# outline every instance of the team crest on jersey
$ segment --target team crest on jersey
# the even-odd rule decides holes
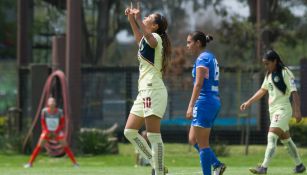
[[[274,82],[276,82],[276,83],[280,81],[280,80],[279,76],[275,76],[274,78]]]

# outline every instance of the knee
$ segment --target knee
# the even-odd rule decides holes
[[[269,132],[268,135],[268,142],[267,146],[272,149],[275,149],[277,145],[277,141],[279,137],[274,133],[273,132]]]
[[[190,145],[195,145],[197,143],[195,138],[193,137],[189,137],[188,141]]]

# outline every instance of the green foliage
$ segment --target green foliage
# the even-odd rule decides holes
[[[223,21],[220,28],[217,32],[219,42],[223,45],[219,48],[223,48],[217,53],[222,52],[222,57],[221,61],[222,65],[243,66],[245,67],[251,65],[257,61],[254,54],[255,43],[256,37],[255,25],[248,21],[241,21],[236,18],[232,18],[231,22]]]
[[[222,157],[226,157],[230,155],[230,150],[227,144],[214,144],[212,145],[211,146],[211,147],[216,155]]]
[[[82,128],[79,137],[79,145],[80,149],[83,154],[90,154],[94,155],[105,154],[117,154],[118,152],[118,144],[116,139],[110,135],[103,132],[102,130],[98,129],[90,129],[82,130]]]
[[[0,115],[2,115],[6,114],[8,108],[12,106],[15,106],[16,94],[17,72],[15,67],[16,63],[15,64],[14,60],[7,60],[5,61],[0,61],[0,107]]]
[[[300,124],[294,124],[290,126],[292,127],[291,128],[290,130],[292,139],[294,140],[297,145],[303,146],[307,146],[307,134],[306,136],[307,130],[307,125],[305,124],[306,125]]]
[[[0,57],[15,58],[16,34],[16,7],[16,1],[15,1],[4,0],[0,1],[0,27]]]
[[[21,154],[22,153],[23,137],[24,139],[23,135],[18,135],[10,136],[10,137],[5,135],[1,135],[0,138],[0,151],[3,153],[17,153]]]

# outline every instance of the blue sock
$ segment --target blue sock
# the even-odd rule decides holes
[[[199,150],[200,152],[199,147],[197,143],[195,145],[194,143],[194,147],[199,153]]]
[[[212,150],[211,148],[208,148],[210,152],[211,161],[211,165],[215,168],[221,165],[221,163],[217,158],[215,154]]]
[[[201,151],[199,152],[201,165],[202,167],[203,175],[211,175],[211,162],[212,158],[211,157],[211,153],[210,148],[204,148],[199,150]]]

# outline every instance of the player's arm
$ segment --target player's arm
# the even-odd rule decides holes
[[[142,34],[139,30],[136,22],[134,17],[133,10],[132,8],[128,8],[125,10],[125,14],[128,18],[128,20],[129,22],[137,44],[139,44],[139,42],[140,42],[142,38]]]
[[[300,98],[297,92],[297,88],[295,82],[295,78],[293,74],[290,70],[286,68],[283,73],[284,73],[284,80],[287,87],[290,90],[292,99],[292,107],[293,115],[296,119],[296,122],[300,122],[302,119],[300,107],[301,106],[300,102]]]
[[[148,31],[148,30],[145,26],[142,20],[141,15],[141,11],[139,6],[139,4],[137,9],[134,9],[135,19],[140,28],[141,32],[141,36],[142,34],[146,39],[147,42],[151,48],[157,48],[155,47],[159,44],[158,43],[156,39],[150,31]]]
[[[193,115],[193,108],[195,104],[195,103],[198,98],[200,94],[200,92],[204,82],[204,79],[208,73],[208,69],[204,67],[197,67],[196,70],[196,74],[195,83],[193,89],[191,98],[189,104],[186,116],[187,119],[192,119]]]
[[[265,94],[266,96],[267,90],[263,88],[260,88],[250,99],[243,103],[240,107],[241,111],[245,110],[246,109],[253,103],[257,101],[263,97]]]
[[[292,104],[293,112],[293,116],[295,117],[297,122],[300,122],[302,119],[300,107],[300,98],[297,92],[298,91],[294,91],[291,93],[292,99]]]

